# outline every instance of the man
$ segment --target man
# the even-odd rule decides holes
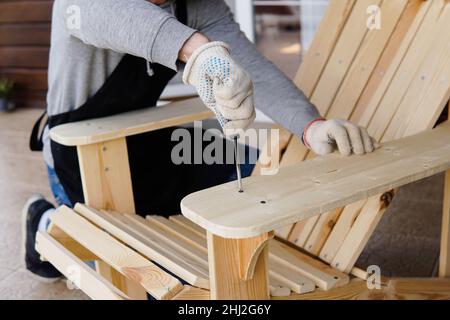
[[[152,1],[138,0],[54,0],[49,75],[48,108],[49,122],[44,134],[44,156],[48,169],[51,187],[58,203],[70,206],[83,201],[81,182],[75,150],[49,141],[48,129],[66,123],[110,115],[155,105],[167,82],[179,71],[183,71],[184,82],[195,86],[201,98],[207,106],[215,111],[226,132],[247,128],[255,118],[255,105],[273,119],[303,139],[304,143],[317,154],[331,153],[337,147],[342,154],[362,154],[373,151],[375,145],[366,130],[343,120],[324,120],[303,94],[273,65],[263,58],[239,30],[223,0]],[[231,180],[235,168],[231,165],[173,165],[170,155],[173,145],[170,129],[127,138],[136,209],[137,213],[178,214],[180,199],[191,192]],[[33,196],[23,209],[26,219],[26,268],[42,278],[53,280],[61,275],[47,262],[41,262],[34,248],[36,230],[45,230],[54,206],[40,196]],[[246,170],[244,176],[249,174],[251,170]]]

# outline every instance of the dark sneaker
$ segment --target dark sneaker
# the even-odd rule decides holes
[[[49,209],[53,208],[55,207],[41,195],[33,195],[27,202],[24,207],[22,212],[23,234],[24,241],[23,242],[25,266],[32,274],[39,277],[39,280],[47,282],[54,282],[62,278],[62,274],[48,262],[41,261],[40,254],[36,251],[35,246],[36,233],[37,233],[40,220],[43,214]]]

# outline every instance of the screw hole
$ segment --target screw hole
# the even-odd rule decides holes
[[[262,204],[266,204],[266,201],[263,200],[259,202]]]

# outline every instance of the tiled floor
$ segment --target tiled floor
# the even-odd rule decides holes
[[[34,193],[40,193],[50,198],[50,191],[47,185],[45,170],[40,152],[33,155],[28,149],[28,138],[33,122],[39,115],[41,111],[33,110],[22,110],[8,114],[0,113],[0,299],[81,299],[86,297],[81,292],[67,289],[65,282],[61,281],[55,284],[44,284],[37,281],[24,270],[22,263],[21,245],[22,241],[21,220],[21,210],[27,198]]]
[[[34,120],[40,113],[35,110],[22,110],[7,114],[0,114],[0,299],[82,299],[86,298],[80,291],[68,290],[62,281],[55,284],[43,284],[38,282],[23,269],[21,262],[21,208],[28,197],[33,193],[38,192],[50,197],[43,164],[40,153],[34,154],[28,151],[28,135]],[[442,176],[436,176],[403,188],[395,198],[358,262],[362,267],[372,264],[380,265],[383,275],[414,276],[429,276],[435,271],[439,248],[442,189]]]

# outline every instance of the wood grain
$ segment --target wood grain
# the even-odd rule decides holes
[[[255,236],[289,224],[392,189],[446,170],[450,167],[450,143],[447,138],[450,133],[450,126],[446,125],[417,135],[386,143],[382,148],[370,154],[363,156],[346,157],[336,154],[316,158],[297,165],[281,169],[278,175],[245,178],[246,189],[244,193],[236,193],[234,183],[225,184],[191,194],[183,199],[181,205],[183,215],[214,234],[231,238],[243,238]]]

